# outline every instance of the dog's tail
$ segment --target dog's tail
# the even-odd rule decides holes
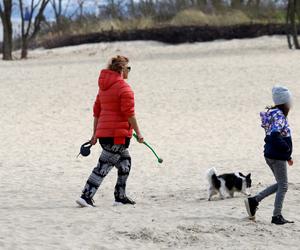
[[[216,188],[219,189],[221,184],[220,180],[217,177],[217,172],[215,168],[212,168],[208,170],[206,176],[208,181],[211,187],[212,186]]]

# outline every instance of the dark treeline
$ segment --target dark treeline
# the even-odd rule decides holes
[[[192,26],[172,27],[154,28],[143,30],[121,31],[104,31],[100,33],[96,33],[77,35],[63,36],[53,39],[44,41],[41,45],[45,48],[49,49],[53,48],[91,43],[119,41],[148,40],[153,40],[170,44],[174,44],[212,41],[218,39],[232,39],[253,38],[268,35],[286,35],[286,29],[285,25],[279,24],[249,24],[247,25],[240,25],[219,27],[213,26]]]

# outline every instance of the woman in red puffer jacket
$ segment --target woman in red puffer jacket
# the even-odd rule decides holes
[[[139,129],[137,121],[135,117],[134,104],[134,94],[130,86],[125,82],[131,69],[128,65],[129,61],[127,57],[121,56],[113,57],[107,69],[101,70],[98,83],[99,89],[94,105],[93,111],[94,115],[94,131],[90,142],[95,145],[98,139],[103,150],[101,154],[97,165],[89,177],[80,197],[76,202],[82,207],[89,207],[94,206],[93,197],[105,177],[114,166],[118,169],[118,178],[114,193],[116,203],[123,204],[130,204],[134,206],[135,202],[126,196],[126,184],[131,168],[131,158],[128,149],[132,135],[132,130],[135,130],[139,142],[143,143],[144,140]]]

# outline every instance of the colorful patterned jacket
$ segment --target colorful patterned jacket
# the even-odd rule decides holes
[[[264,128],[266,133],[264,151],[264,156],[271,159],[282,160],[290,160],[291,158],[293,146],[292,145],[291,130],[287,119],[281,110],[277,108],[271,109],[265,112],[261,112],[260,115],[262,123],[262,127]]]

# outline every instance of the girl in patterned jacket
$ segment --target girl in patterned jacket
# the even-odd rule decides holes
[[[276,182],[275,184],[267,188],[256,195],[245,200],[246,209],[250,217],[254,217],[259,204],[263,199],[272,194],[276,193],[272,220],[271,222],[278,225],[282,225],[288,223],[294,223],[283,218],[282,213],[281,213],[285,195],[288,189],[287,164],[291,166],[293,165],[292,152],[292,143],[291,130],[287,119],[291,106],[291,96],[290,92],[287,88],[279,86],[275,86],[272,91],[275,106],[271,108],[268,108],[266,112],[261,112],[260,114],[262,122],[262,128],[264,128],[266,134],[265,138],[264,155],[266,162],[270,168],[275,178]]]

